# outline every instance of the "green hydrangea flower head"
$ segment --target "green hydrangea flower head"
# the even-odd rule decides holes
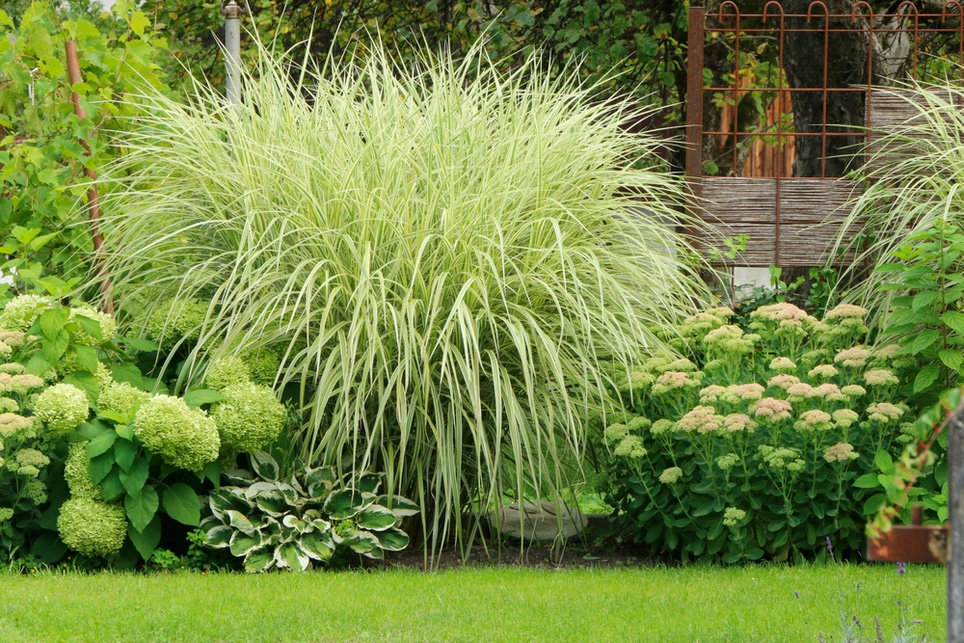
[[[271,386],[274,382],[277,376],[281,366],[281,359],[276,350],[265,348],[247,352],[242,356],[249,369],[251,382],[267,386]]]
[[[152,397],[150,393],[141,390],[125,382],[112,382],[102,389],[98,398],[98,410],[114,412],[124,417],[128,417],[136,411],[141,405]]]
[[[53,301],[49,297],[27,294],[23,294],[16,297],[8,303],[0,314],[0,327],[8,331],[26,331],[31,327],[42,312],[53,305]]]
[[[221,391],[229,387],[240,384],[251,382],[251,371],[247,362],[238,356],[230,356],[217,359],[212,362],[206,373],[204,383],[210,388]]]
[[[97,310],[89,305],[84,304],[70,308],[69,321],[75,321],[79,315],[99,324],[101,336],[99,339],[86,331],[82,324],[73,334],[74,341],[83,345],[95,347],[110,341],[116,336],[117,328],[116,322],[111,315]]]
[[[250,383],[241,383],[226,387],[222,392],[225,398],[212,407],[211,415],[217,426],[223,446],[241,453],[253,453],[261,449],[275,440],[285,425],[286,417],[285,407],[280,403],[270,388]]]
[[[88,441],[84,441],[70,444],[68,454],[64,467],[64,478],[70,491],[71,496],[77,498],[85,498],[97,500],[102,500],[103,496],[102,488],[93,482],[89,469],[89,458],[87,452]]]
[[[199,471],[206,464],[217,459],[220,447],[220,439],[215,421],[202,410],[190,408],[181,398],[168,395],[156,395],[142,404],[134,417],[134,433],[148,449],[157,454],[170,465],[190,471]]]
[[[89,498],[70,498],[61,507],[57,525],[62,539],[69,548],[86,556],[95,557],[108,556],[120,550],[127,535],[127,518],[123,508],[114,504],[109,504]]]
[[[179,339],[195,340],[199,337],[201,328],[208,312],[208,304],[198,300],[191,300],[182,302],[174,301],[166,305],[161,305],[154,307],[149,316],[145,329],[146,336],[166,347],[173,346]]]
[[[43,391],[36,399],[33,410],[36,417],[45,423],[48,429],[53,433],[62,435],[69,432],[88,418],[88,400],[85,392],[71,384],[61,383],[52,386]]]

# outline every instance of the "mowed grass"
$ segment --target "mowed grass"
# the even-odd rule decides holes
[[[193,642],[438,641],[790,641],[840,640],[841,624],[856,615],[870,640],[876,640],[874,618],[878,617],[888,640],[893,640],[902,607],[905,618],[923,621],[913,631],[935,641],[944,641],[945,569],[911,565],[902,577],[892,565],[849,565],[798,567],[769,565],[726,569],[707,567],[549,570],[509,568],[469,568],[429,573],[407,570],[365,572],[247,575],[185,573],[169,575],[42,573],[27,575],[0,574],[0,639],[3,643],[72,641]]]

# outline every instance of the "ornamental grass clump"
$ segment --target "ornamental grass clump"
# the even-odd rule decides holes
[[[680,261],[685,243],[665,221],[680,222],[681,182],[652,168],[657,139],[618,127],[634,110],[629,104],[594,100],[594,88],[580,86],[572,73],[550,80],[535,55],[504,74],[477,47],[462,61],[426,54],[417,68],[400,68],[378,42],[357,59],[330,57],[324,69],[301,68],[262,51],[253,74],[242,79],[245,104],[234,107],[201,82],[185,104],[156,93],[141,97],[147,111],[136,134],[129,137],[103,223],[113,291],[120,305],[144,308],[153,330],[198,331],[184,377],[196,377],[204,363],[268,346],[281,352],[276,388],[296,383],[306,420],[292,440],[303,463],[386,471],[386,490],[417,500],[437,547],[462,528],[461,513],[536,489],[557,500],[569,481],[567,463],[579,462],[586,440],[584,417],[609,399],[607,363],[628,362],[665,344],[651,329],[673,323],[699,299],[704,287]],[[188,330],[180,312],[193,302],[205,302]]]
[[[891,346],[877,348],[859,343],[866,339],[865,309],[841,304],[818,320],[789,303],[776,303],[752,312],[747,330],[730,324],[731,312],[719,309],[684,320],[677,345],[692,357],[692,361],[655,357],[627,376],[619,387],[630,412],[603,430],[603,442],[614,460],[609,501],[617,510],[617,519],[630,535],[673,556],[735,562],[760,559],[793,560],[824,556],[824,539],[831,537],[842,554],[854,554],[862,548],[865,517],[875,512],[881,501],[862,485],[854,486],[858,477],[873,470],[876,453],[896,450],[913,435],[907,416],[908,408],[897,395],[906,364]]]

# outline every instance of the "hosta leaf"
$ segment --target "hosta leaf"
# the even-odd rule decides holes
[[[290,509],[283,495],[277,490],[266,490],[257,495],[254,499],[257,506],[266,513],[272,516],[280,516],[285,514]]]
[[[224,515],[228,520],[230,526],[249,536],[254,536],[258,530],[246,516],[235,510],[228,509],[224,511]]]
[[[358,532],[355,537],[351,541],[347,543],[351,550],[359,554],[366,555],[379,547],[379,541],[375,535],[367,532]]]
[[[236,557],[240,557],[245,556],[262,545],[262,539],[259,533],[247,534],[241,531],[235,531],[231,537],[229,544],[231,554]]]
[[[161,520],[156,514],[145,529],[141,531],[136,530],[131,523],[128,526],[128,536],[137,551],[144,561],[149,560],[152,554],[160,542],[161,538]]]
[[[419,508],[417,504],[406,498],[399,496],[394,496],[382,495],[377,498],[376,503],[392,510],[395,515],[401,518],[413,516],[419,514]]]
[[[338,479],[336,471],[333,467],[319,467],[317,468],[310,468],[305,471],[304,478],[304,484],[306,487],[320,483],[327,483],[328,487],[332,489]]]
[[[316,560],[320,560],[327,563],[331,558],[334,551],[334,543],[329,535],[316,532],[312,532],[302,536],[301,543],[301,547],[308,556]]]
[[[274,565],[273,552],[265,549],[250,552],[245,558],[244,563],[244,568],[246,572],[256,573],[269,570]]]
[[[204,544],[208,547],[215,548],[225,548],[230,546],[232,535],[235,533],[233,529],[227,525],[215,524],[206,531]]]
[[[278,480],[280,473],[280,468],[276,460],[270,454],[260,451],[251,455],[251,461],[252,467],[257,475],[267,480]]]
[[[376,494],[381,483],[381,476],[374,473],[362,473],[352,486],[360,491],[367,493]]]
[[[327,498],[333,489],[332,483],[325,481],[317,481],[307,486],[307,495],[311,498],[319,500]]]
[[[392,511],[387,508],[377,505],[373,505],[358,514],[355,518],[356,525],[361,528],[376,531],[381,531],[394,526],[399,519]]]
[[[209,497],[209,503],[212,513],[220,519],[222,518],[222,512],[229,509],[245,514],[251,511],[254,506],[241,495],[237,488],[223,487],[220,489],[212,492]]]
[[[142,532],[154,518],[158,507],[158,496],[153,487],[145,486],[135,495],[128,494],[125,498],[124,505],[128,518],[135,529]]]
[[[337,491],[331,494],[326,501],[324,507],[325,512],[334,520],[343,520],[351,517],[360,512],[363,508],[363,501],[362,492],[350,489],[346,489]]]
[[[410,539],[408,535],[403,531],[397,528],[391,528],[384,531],[373,533],[377,539],[380,547],[387,551],[399,551],[408,546]]]
[[[200,521],[200,501],[195,491],[185,483],[176,483],[164,491],[162,498],[163,507],[169,516],[175,520],[189,526],[197,526]]]
[[[236,485],[249,485],[256,479],[250,471],[243,469],[227,469],[222,472],[222,476],[229,482]]]
[[[294,515],[286,515],[282,520],[282,524],[286,527],[294,530],[299,533],[303,533],[309,530],[310,528],[309,524]]]
[[[275,550],[274,559],[275,564],[280,568],[289,568],[295,571],[305,571],[310,564],[310,557],[299,547],[297,543],[290,542],[283,544]]]

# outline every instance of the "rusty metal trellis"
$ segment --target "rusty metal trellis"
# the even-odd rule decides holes
[[[891,41],[903,39],[909,42],[899,81],[919,78],[931,60],[925,52],[939,42],[959,73],[964,67],[964,10],[959,0],[947,2],[939,13],[921,13],[911,1],[903,0],[890,14],[876,14],[866,1],[857,2],[850,13],[834,14],[822,0],[812,2],[805,13],[787,13],[780,2],[769,0],[759,13],[743,13],[734,1],[726,0],[712,13],[698,6],[690,7],[686,174],[705,218],[720,233],[705,243],[717,246],[723,238],[744,234],[750,237],[741,261],[750,266],[809,266],[823,264],[827,248],[856,189],[855,183],[828,170],[828,161],[835,159],[832,149],[852,140],[870,144],[876,124],[898,122],[908,116],[906,101],[886,100],[886,93],[868,83],[836,85],[830,79],[840,62],[831,58],[831,40],[843,33],[866,39],[866,62],[864,78],[875,79],[874,43],[884,36]],[[788,38],[807,37],[822,41],[822,81],[810,86],[792,86],[786,72]],[[834,123],[827,105],[845,95],[862,98],[864,121],[846,126]],[[792,104],[806,99],[807,94],[818,96],[823,110],[815,115],[814,129],[799,132],[794,126]],[[766,47],[771,75],[766,83],[747,82],[744,59],[755,56]],[[795,154],[804,146],[819,145],[819,169],[794,176]],[[707,69],[706,49],[722,43],[728,47],[727,70]],[[741,123],[740,108],[749,99],[767,108],[766,117],[759,122]],[[715,173],[705,171],[707,164],[723,168]],[[862,157],[855,152],[856,165]]]

